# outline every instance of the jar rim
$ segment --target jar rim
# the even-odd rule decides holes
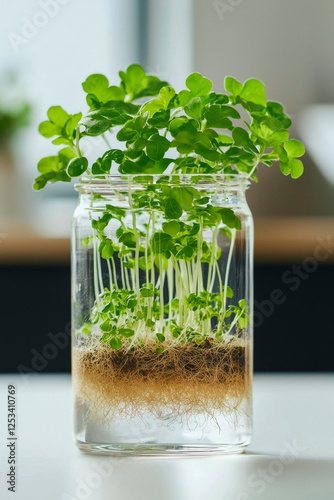
[[[197,185],[201,184],[208,185],[219,183],[231,188],[237,188],[248,189],[251,183],[249,176],[245,174],[193,173],[186,174],[182,173],[143,174],[127,174],[117,173],[115,174],[91,175],[85,175],[80,177],[75,185],[75,189],[80,192],[96,188],[105,188],[116,185],[122,187],[130,185],[141,185],[172,182],[176,184],[189,185]]]

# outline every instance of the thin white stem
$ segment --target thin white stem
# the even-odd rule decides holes
[[[100,307],[100,294],[103,290],[103,284],[102,282],[102,287],[100,287],[99,278],[100,280],[99,265],[99,260],[100,260],[98,248],[97,243],[97,237],[95,234],[93,237],[93,264],[94,286],[94,292],[95,296],[98,306],[99,309]]]
[[[107,259],[107,264],[109,280],[109,290],[112,290],[113,288],[112,269],[111,271],[111,268],[110,261],[111,260]]]
[[[113,278],[115,289],[118,290],[119,288],[117,278],[117,273],[115,261],[113,257],[110,258],[112,265]]]
[[[162,331],[164,324],[164,284],[165,272],[162,267],[163,264],[161,255],[159,255],[159,270],[160,268],[159,281],[160,301],[160,328]]]
[[[236,229],[232,229],[231,232],[231,241],[229,249],[228,257],[226,266],[225,275],[224,285],[223,298],[223,307],[224,313],[226,310],[227,290],[228,283],[229,279],[230,269],[233,255],[236,236]]]

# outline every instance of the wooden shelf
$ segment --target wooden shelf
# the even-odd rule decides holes
[[[255,259],[257,263],[265,262],[277,263],[288,262],[300,262],[306,259],[315,259],[320,262],[325,263],[329,263],[334,262],[334,217],[329,217],[308,217],[256,218],[254,223],[255,229]]]
[[[39,232],[36,228],[30,227],[15,220],[9,223],[0,225],[0,265],[6,265],[47,264],[51,265],[56,264],[68,264],[70,260],[70,242],[69,237],[51,237]]]
[[[60,238],[36,236],[8,236],[1,239],[0,246],[0,264],[12,265],[16,264],[20,265],[25,264],[68,264],[70,260],[70,242],[69,238]]]
[[[315,259],[320,262],[327,263],[334,262],[334,217],[291,217],[275,218],[255,217],[255,262],[260,263],[296,263],[301,262],[305,259]],[[23,264],[68,264],[70,260],[70,242],[68,237],[48,237],[26,229],[19,231],[8,231],[0,230],[0,264],[4,265]]]

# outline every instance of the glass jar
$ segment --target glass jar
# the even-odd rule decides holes
[[[240,176],[196,175],[129,176],[121,175],[81,179],[77,187],[80,194],[80,202],[74,214],[72,250],[72,368],[74,393],[75,441],[82,450],[113,454],[154,455],[168,455],[241,452],[251,442],[252,422],[252,341],[253,281],[253,221],[245,196],[248,180]]]

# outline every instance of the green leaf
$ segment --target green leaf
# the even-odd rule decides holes
[[[109,343],[111,348],[117,350],[121,348],[122,346],[122,341],[117,337],[112,337]]]
[[[167,128],[169,124],[170,116],[170,111],[168,110],[166,111],[158,111],[154,113],[152,117],[148,120],[148,123],[154,127],[161,129],[162,128]]]
[[[86,335],[90,335],[91,334],[92,326],[90,323],[84,323],[84,324],[81,329],[80,332]]]
[[[266,106],[267,103],[265,87],[263,83],[256,79],[250,79],[245,82],[241,94],[240,92],[240,97],[245,100],[249,102],[263,106]]]
[[[198,72],[194,72],[188,76],[186,80],[186,84],[192,95],[193,96],[201,97],[206,96],[211,92],[212,88],[212,82],[208,78],[204,77]]]
[[[60,106],[54,106],[50,107],[47,113],[49,120],[56,125],[57,125],[62,128],[70,117],[70,115]]]
[[[248,315],[244,314],[238,318],[238,324],[240,329],[246,329],[249,324],[249,319]]]
[[[121,78],[123,87],[125,91],[130,97],[131,100],[140,97],[153,95],[157,95],[161,88],[167,85],[167,82],[163,82],[157,77],[149,75],[146,75],[145,71],[139,64],[133,64],[128,67],[126,71],[120,71],[119,74]]]
[[[168,151],[170,143],[166,138],[159,135],[160,134],[155,134],[153,135],[152,135],[147,143],[146,149],[148,157],[156,161],[163,159],[165,152]]]
[[[200,119],[201,115],[202,115],[203,107],[202,100],[198,97],[193,97],[184,108],[185,112],[187,113],[187,115],[195,119]]]
[[[234,142],[236,146],[242,147],[247,150],[247,149],[257,154],[259,152],[250,138],[248,132],[244,129],[240,127],[235,127],[232,131],[232,135]]]
[[[71,178],[66,174],[66,172],[61,171],[59,172],[48,172],[37,177],[34,182],[33,187],[36,190],[40,190],[44,188],[50,181],[51,183],[58,182],[70,182]]]
[[[171,100],[175,94],[175,90],[170,86],[164,86],[159,93],[159,97],[150,101],[143,105],[142,112],[149,112],[151,117],[153,115],[159,111],[165,111],[167,110]]]
[[[121,173],[128,174],[138,174],[143,173],[143,170],[142,169],[137,163],[130,160],[126,160],[122,162],[119,168],[119,170]]]
[[[190,246],[185,245],[180,251],[179,251],[176,257],[179,258],[187,259],[191,259],[192,258],[194,253],[194,249]]]
[[[174,220],[172,220],[172,221],[164,223],[163,223],[162,227],[164,232],[172,236],[174,236],[180,231],[181,227],[180,223]]]
[[[169,86],[166,86],[162,87],[159,93],[159,99],[162,104],[163,109],[167,110],[171,100],[175,95],[175,91],[173,87]]]
[[[290,175],[291,171],[291,168],[289,163],[286,163],[281,161],[280,164],[280,169],[284,176]]]
[[[103,104],[103,107],[97,110],[98,113],[109,118],[115,119],[116,113],[120,116],[134,115],[137,114],[140,109],[140,106],[129,102],[125,102],[116,100],[112,100],[107,102]]]
[[[84,247],[88,247],[93,238],[92,236],[87,236],[89,237],[82,238],[81,242]]]
[[[232,144],[233,144],[233,140],[230,136],[219,134],[218,133],[217,141],[224,146],[228,146]]]
[[[168,219],[179,219],[182,215],[183,211],[181,206],[176,199],[172,198],[168,198],[165,203],[165,214]]]
[[[71,148],[64,148],[58,152],[58,156],[51,156],[43,158],[39,161],[37,167],[41,175],[36,178],[33,186],[35,190],[39,190],[44,188],[48,182],[70,182],[71,179],[66,172],[66,168],[69,162],[76,155]]]
[[[135,333],[133,329],[127,328],[119,328],[118,330],[118,334],[124,337],[128,338],[134,336]]]
[[[226,286],[222,287],[222,291],[223,291],[227,298],[233,298],[234,294],[233,289],[229,286],[224,287]]]
[[[106,76],[99,74],[91,74],[82,84],[84,91],[89,95],[87,101],[90,106],[92,103],[92,96],[94,96],[99,102],[104,103],[109,101],[118,100],[124,100],[125,94],[123,89],[119,87],[115,86],[109,86],[109,82]]]
[[[124,71],[120,71],[119,75],[123,83],[126,93],[130,95],[135,96],[140,93],[140,92],[145,86],[145,80],[146,74],[144,69],[138,64],[132,64]]]
[[[49,121],[45,121],[41,123],[40,124],[38,130],[41,135],[47,138],[50,138],[55,136],[61,134],[63,128]]]
[[[269,114],[277,119],[281,122],[283,127],[286,129],[290,127],[292,122],[290,118],[284,113],[284,109],[282,105],[280,103],[272,101],[268,101],[267,104],[267,110]]]
[[[67,162],[72,159],[77,157],[76,153],[74,152],[72,148],[68,147],[61,149],[58,153],[59,158],[64,162]],[[66,164],[67,166],[67,163]]]
[[[47,114],[50,121],[46,121],[42,122],[39,126],[39,131],[44,137],[49,138],[53,137],[57,135],[67,139],[73,139],[73,133],[76,127],[82,116],[82,114],[80,113],[73,115],[69,115],[62,107],[58,106],[51,106],[48,111]]]
[[[179,204],[182,208],[183,210],[188,211],[192,208],[193,204],[194,194],[194,189],[190,187],[189,188],[185,187],[174,187],[176,188],[172,188],[171,193],[172,198],[174,198]]]
[[[153,165],[149,165],[145,167],[144,166],[143,173],[150,174],[161,174],[166,170],[169,165],[169,164],[173,162],[173,159],[165,158],[162,159],[153,163]]]
[[[230,100],[229,96],[225,94],[210,92],[209,96],[205,99],[205,102],[208,104],[228,104]]]
[[[99,249],[102,258],[107,260],[111,258],[114,252],[114,250],[113,245],[111,240],[107,238],[105,238],[101,243]]]
[[[234,228],[238,230],[242,229],[241,228],[241,223],[240,219],[236,216],[232,209],[227,208],[223,208],[219,210],[219,211],[223,223],[230,228]]]
[[[218,137],[218,132],[210,128],[205,128],[202,133],[205,138],[206,136],[209,140],[209,144],[212,145],[217,137]]]
[[[300,160],[296,159],[292,158],[294,159],[290,159],[289,164],[291,171],[291,177],[294,179],[296,179],[300,177],[303,173],[304,169],[303,164]]]
[[[231,93],[234,97],[236,97],[240,95],[243,89],[243,85],[233,77],[227,76],[224,82],[224,86],[226,91]]]
[[[124,153],[122,150],[118,149],[111,149],[104,153],[103,158],[104,159],[108,159],[114,161],[119,164],[120,163],[121,163],[124,157]]]
[[[106,173],[102,168],[101,164],[100,159],[93,163],[91,170],[93,175],[101,175]]]
[[[95,137],[93,136],[98,136],[109,130],[112,126],[112,122],[108,119],[100,118],[98,119],[89,117],[84,120],[82,124],[84,125],[85,129],[84,133],[85,135]]]
[[[180,133],[184,132],[188,133],[191,141],[195,133],[196,135],[197,129],[195,125],[194,127],[194,121],[187,118],[188,117],[183,116],[182,117],[178,117],[171,120],[169,124],[169,128],[170,132],[173,137],[177,137]]]
[[[289,159],[288,155],[285,149],[281,146],[277,146],[275,150],[281,163],[285,164],[288,163]]]
[[[75,137],[75,132],[78,125],[78,124],[82,118],[82,113],[76,113],[78,114],[71,115],[69,119],[67,121],[64,127],[65,129],[65,133],[67,137],[71,138]]]
[[[59,156],[48,156],[50,157],[45,157],[40,160],[39,161],[37,167],[39,172],[43,173],[56,172],[60,171],[63,167],[63,163],[60,161]]]
[[[181,90],[175,97],[174,102],[175,100],[175,105],[178,107],[184,107],[189,102],[192,97],[192,93],[188,90]]]
[[[100,325],[100,329],[104,332],[110,332],[112,329],[111,324],[109,320],[106,320]]]
[[[122,208],[109,204],[107,204],[106,207],[107,213],[111,215],[112,217],[117,219],[120,220],[126,215],[126,210]]]
[[[213,162],[218,161],[220,157],[220,153],[213,149],[211,149],[205,146],[199,142],[194,144],[194,151],[205,159]]]
[[[104,155],[103,157],[96,160],[92,166],[92,173],[95,175],[103,174],[108,173],[110,172],[112,161],[112,159],[107,156]]]
[[[284,145],[284,148],[287,153],[289,157],[296,158],[303,156],[305,153],[305,148],[303,144],[299,141],[295,139],[291,139],[287,141],[286,141]]]
[[[143,287],[140,291],[140,295],[143,297],[147,298],[155,296],[154,295],[154,290],[151,288]]]
[[[72,146],[73,144],[73,140],[67,139],[62,137],[58,137],[52,141],[52,144],[57,145],[61,145]]]
[[[289,135],[288,131],[280,131],[275,133],[274,133],[268,137],[267,141],[267,145],[269,146],[273,146],[274,147],[283,143],[287,141],[289,137]]]
[[[283,129],[283,125],[281,121],[275,118],[269,118],[266,118],[264,122],[267,127],[274,132],[277,132],[282,130]]]
[[[93,229],[95,229],[100,232],[104,230],[108,225],[111,219],[112,219],[112,215],[108,213],[104,213],[99,219],[93,219],[91,222]]]
[[[156,336],[159,341],[160,343],[161,341],[161,343],[165,341],[165,336],[163,334],[159,333],[157,333]]]
[[[132,119],[127,122],[126,123],[123,128],[120,129],[116,136],[119,141],[133,141],[141,136],[145,127],[147,120],[146,116],[139,116]]]
[[[135,248],[136,246],[136,238],[132,230],[126,230],[122,232],[123,233],[119,236],[119,240],[121,244],[122,242],[126,247],[131,248]]]
[[[77,177],[81,175],[87,170],[88,166],[88,162],[87,158],[83,157],[79,157],[77,158],[73,158],[69,163],[67,167],[67,172],[70,177]]]
[[[227,107],[225,107],[218,105],[211,105],[205,113],[205,118],[207,122],[207,126],[217,128],[228,128],[228,129],[232,128],[232,124],[231,120],[227,117],[228,113],[223,109]]]
[[[151,241],[152,245],[152,249],[153,253],[158,254],[164,253],[169,251],[172,250],[172,249],[174,245],[172,237],[168,234],[163,232],[156,232],[153,236]]]

